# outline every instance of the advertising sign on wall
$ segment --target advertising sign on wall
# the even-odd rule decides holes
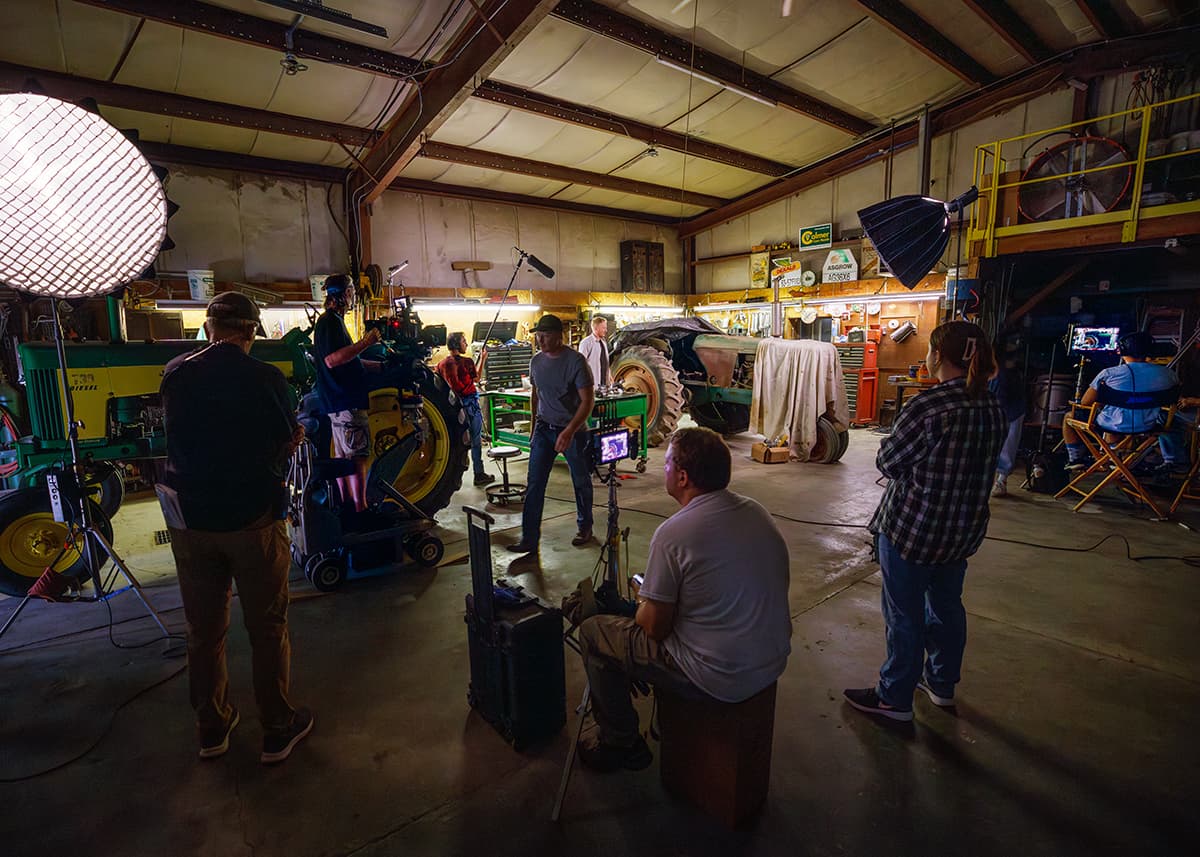
[[[858,279],[858,265],[852,252],[847,249],[830,250],[822,270],[822,283],[829,283],[854,281]]]
[[[799,232],[799,250],[811,250],[826,249],[832,247],[832,223],[827,223],[812,226],[802,227]]]

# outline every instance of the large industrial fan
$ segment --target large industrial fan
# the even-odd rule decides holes
[[[1019,196],[1019,210],[1026,220],[1039,221],[1098,214],[1112,210],[1123,200],[1129,189],[1133,173],[1132,165],[1114,166],[1129,162],[1127,151],[1113,139],[1096,136],[1079,136],[1058,143],[1042,152],[1022,175]]]

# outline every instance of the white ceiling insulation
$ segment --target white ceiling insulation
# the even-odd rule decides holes
[[[282,67],[283,45],[267,48],[150,20],[142,24],[133,16],[71,0],[3,0],[0,4],[0,62],[361,128],[384,127],[414,90],[409,82],[298,56],[308,70],[288,76]],[[880,127],[974,87],[896,33],[853,0],[601,0],[604,6]],[[799,169],[855,142],[852,135],[782,106],[774,108],[657,61],[652,54],[551,15],[540,22],[490,76],[494,81],[731,148]],[[687,191],[730,200],[769,183],[774,177],[663,148],[649,157],[647,132],[596,130],[471,97],[430,136],[438,142]],[[342,41],[434,62],[449,61],[448,46],[459,36],[484,30],[468,0],[331,0],[326,4],[388,29],[387,39],[308,17],[299,26]],[[353,161],[338,143],[163,115],[145,110],[117,109],[101,104],[106,118],[152,142],[348,168]],[[400,174],[405,178],[682,218],[703,210],[677,201],[419,157]],[[962,0],[902,0],[906,5],[998,78],[1021,70],[1029,64]],[[1006,0],[1051,51],[1063,51],[1101,39],[1076,0]],[[1116,0],[1111,5],[1128,25],[1142,31],[1173,25],[1168,0]],[[257,0],[204,0],[211,5],[287,25],[296,16]]]

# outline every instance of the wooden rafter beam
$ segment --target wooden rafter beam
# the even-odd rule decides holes
[[[47,70],[0,62],[0,91],[18,91],[26,88],[30,81],[35,81],[46,94],[63,100],[76,102],[90,97],[103,106],[269,132],[297,137],[337,142],[353,146],[368,145],[377,136],[368,129],[234,105],[154,90],[106,82]]]
[[[792,169],[791,165],[768,160],[743,151],[645,124],[579,104],[502,83],[483,81],[475,93],[477,97],[549,118],[641,139],[657,146],[766,175],[780,176]],[[82,3],[236,41],[269,50],[282,51],[287,26],[195,0],[174,0],[170,4],[157,0],[75,0]],[[392,79],[406,80],[422,76],[426,68],[416,60],[298,28],[294,35],[295,53],[305,59],[357,70]]]
[[[1092,25],[1102,37],[1108,39],[1119,38],[1131,35],[1135,31],[1124,22],[1111,0],[1076,0],[1077,4]]]
[[[592,108],[493,81],[486,81],[476,90],[475,97],[561,121],[633,138],[661,148],[766,175],[781,176],[792,170],[792,166],[697,138],[611,114]]]
[[[423,157],[459,164],[610,190],[708,208],[716,208],[727,202],[722,198],[655,184],[549,163],[432,141],[427,141],[420,149],[419,154]]]
[[[970,83],[985,85],[993,83],[997,77],[933,26],[897,0],[857,0],[870,14],[931,59]]]
[[[1037,34],[1029,24],[1015,12],[1006,0],[965,0],[966,4],[990,25],[997,34],[1029,63],[1037,63],[1051,58],[1055,53]]]
[[[1038,306],[1060,288],[1080,273],[1089,263],[1090,259],[1083,259],[1075,262],[1051,280],[1017,309],[1008,315],[1004,323],[1005,328],[1011,328],[1022,318]]]
[[[1193,54],[1200,35],[1200,25],[1145,34],[1114,42],[1099,43],[1079,48],[1052,62],[1045,63],[1012,76],[995,85],[963,95],[931,111],[931,127],[935,134],[946,133],[1043,93],[1073,77],[1085,80],[1106,74],[1188,57]],[[791,175],[733,200],[723,207],[688,220],[680,228],[681,237],[691,236],[778,201],[812,186],[860,168],[885,157],[891,137],[880,134],[796,171]],[[917,137],[917,124],[915,120],[895,128],[895,152],[915,144]]]
[[[469,98],[476,88],[511,52],[516,46],[553,8],[555,0],[497,0],[481,8],[488,19],[487,26],[471,19],[448,48],[447,53],[453,60],[426,75],[417,92],[410,96],[391,121],[385,133],[366,156],[354,182],[362,202],[369,203],[379,196],[416,156],[426,136],[433,133]]]
[[[754,94],[853,135],[860,135],[874,130],[872,123],[812,96],[783,85],[771,78],[751,71],[735,62],[696,46],[690,42],[656,29],[592,0],[562,0],[554,10],[555,16],[606,37],[623,43],[722,83]]]

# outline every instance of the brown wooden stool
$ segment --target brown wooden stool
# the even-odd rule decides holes
[[[776,682],[740,704],[723,703],[712,699],[680,696],[660,688],[655,689],[661,735],[660,756],[661,779],[668,792],[691,803],[731,828],[736,828],[752,818],[764,804],[768,791],[776,695]]]

